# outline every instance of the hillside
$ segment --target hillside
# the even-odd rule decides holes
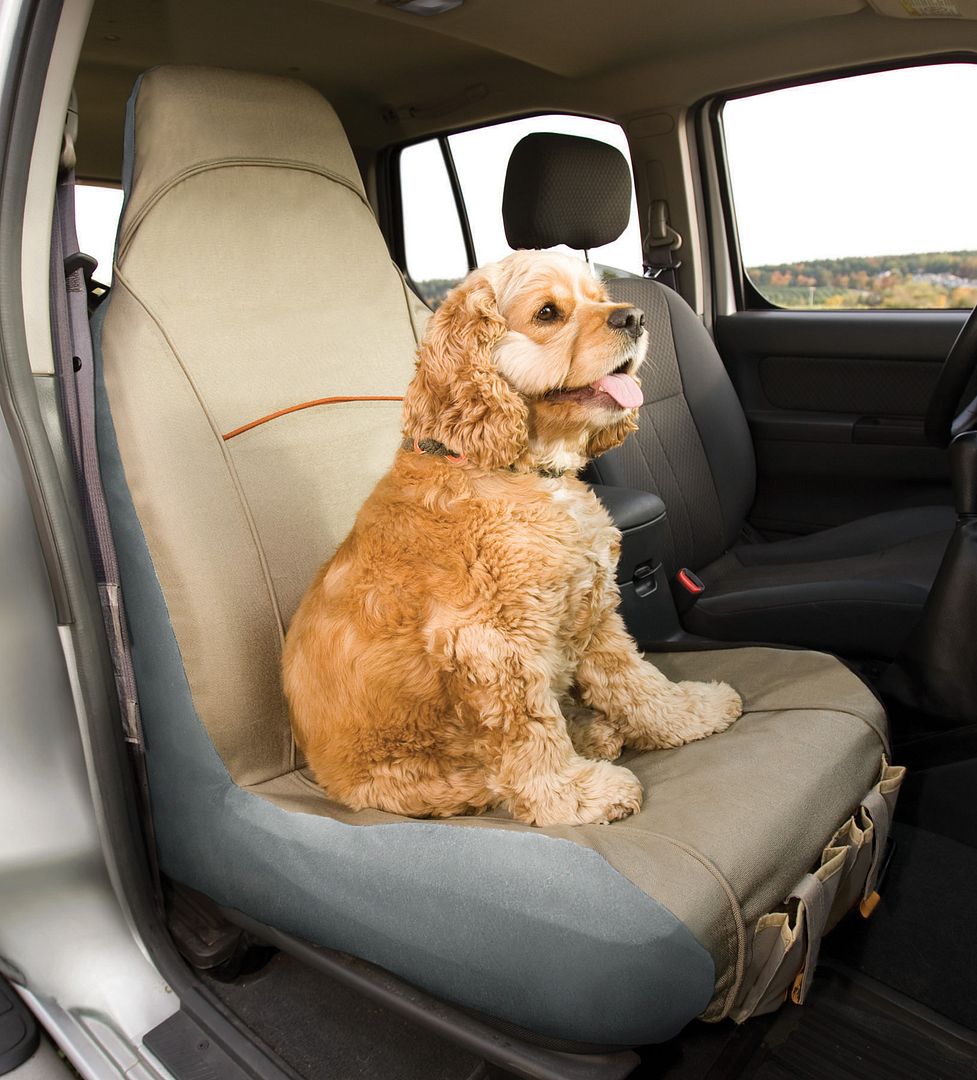
[[[747,268],[747,274],[760,293],[772,303],[782,307],[834,309],[967,308],[977,306],[977,251],[965,251],[811,260]],[[433,279],[414,283],[423,299],[435,308],[457,281],[453,279]]]
[[[977,251],[963,251],[814,260],[747,268],[748,276],[761,294],[773,303],[783,307],[826,308],[968,308],[977,305]]]

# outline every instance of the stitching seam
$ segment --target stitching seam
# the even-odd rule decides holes
[[[256,551],[279,634],[280,648],[284,646],[284,624],[265,553],[253,516],[228,448],[223,439],[221,433],[192,376],[182,360],[173,342],[150,307],[137,293],[116,265],[115,274],[116,280],[129,294],[150,319],[165,343],[188,383],[213,434],[246,520]],[[294,768],[295,759],[295,739],[290,735],[290,758]]]
[[[350,180],[338,173],[306,162],[277,159],[247,158],[224,158],[201,163],[183,170],[156,190],[131,222],[127,223],[124,235],[120,235],[115,258],[116,264],[123,258],[140,225],[151,210],[174,188],[187,179],[218,169],[239,167],[278,168],[311,173],[332,181],[348,189],[361,201],[373,218],[373,210],[363,194]]]
[[[701,864],[717,882],[727,898],[735,930],[735,953],[736,957],[733,985],[726,994],[723,1009],[724,1014],[730,1008],[744,976],[745,966],[745,947],[746,931],[740,908],[740,902],[730,883],[712,862],[704,855],[692,846],[661,833],[637,829],[626,824],[616,823],[614,827],[619,832],[627,832],[642,837],[654,836],[677,848]]]

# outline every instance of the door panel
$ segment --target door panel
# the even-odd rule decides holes
[[[921,423],[943,360],[969,312],[944,312],[806,312],[767,310],[740,312],[717,319],[717,343],[738,392],[752,430],[757,459],[757,494],[750,522],[765,532],[781,534],[806,533],[870,514],[903,507],[952,502],[946,452],[926,445]]]

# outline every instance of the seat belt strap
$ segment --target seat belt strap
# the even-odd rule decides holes
[[[118,560],[111,531],[98,461],[95,421],[95,377],[85,271],[91,260],[79,252],[75,224],[74,187],[74,150],[67,138],[56,192],[55,217],[52,239],[51,300],[57,378],[70,450],[83,509],[89,549],[93,561],[120,705],[125,738],[132,745],[142,748],[143,737],[134,672],[121,593]]]
[[[681,247],[684,238],[668,223],[667,205],[664,200],[654,200],[649,207],[648,228],[643,239],[644,261],[644,276],[660,281],[677,292],[677,271],[683,263],[674,256]]]

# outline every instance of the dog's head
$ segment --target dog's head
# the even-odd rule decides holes
[[[474,271],[450,293],[430,321],[419,352],[417,373],[406,393],[404,411],[405,434],[410,438],[433,439],[481,467],[499,468],[519,463],[558,469],[577,468],[588,458],[619,444],[636,426],[636,410],[643,400],[635,376],[648,347],[642,312],[631,306],[610,301],[604,286],[581,259],[550,252],[518,251],[499,262]]]

